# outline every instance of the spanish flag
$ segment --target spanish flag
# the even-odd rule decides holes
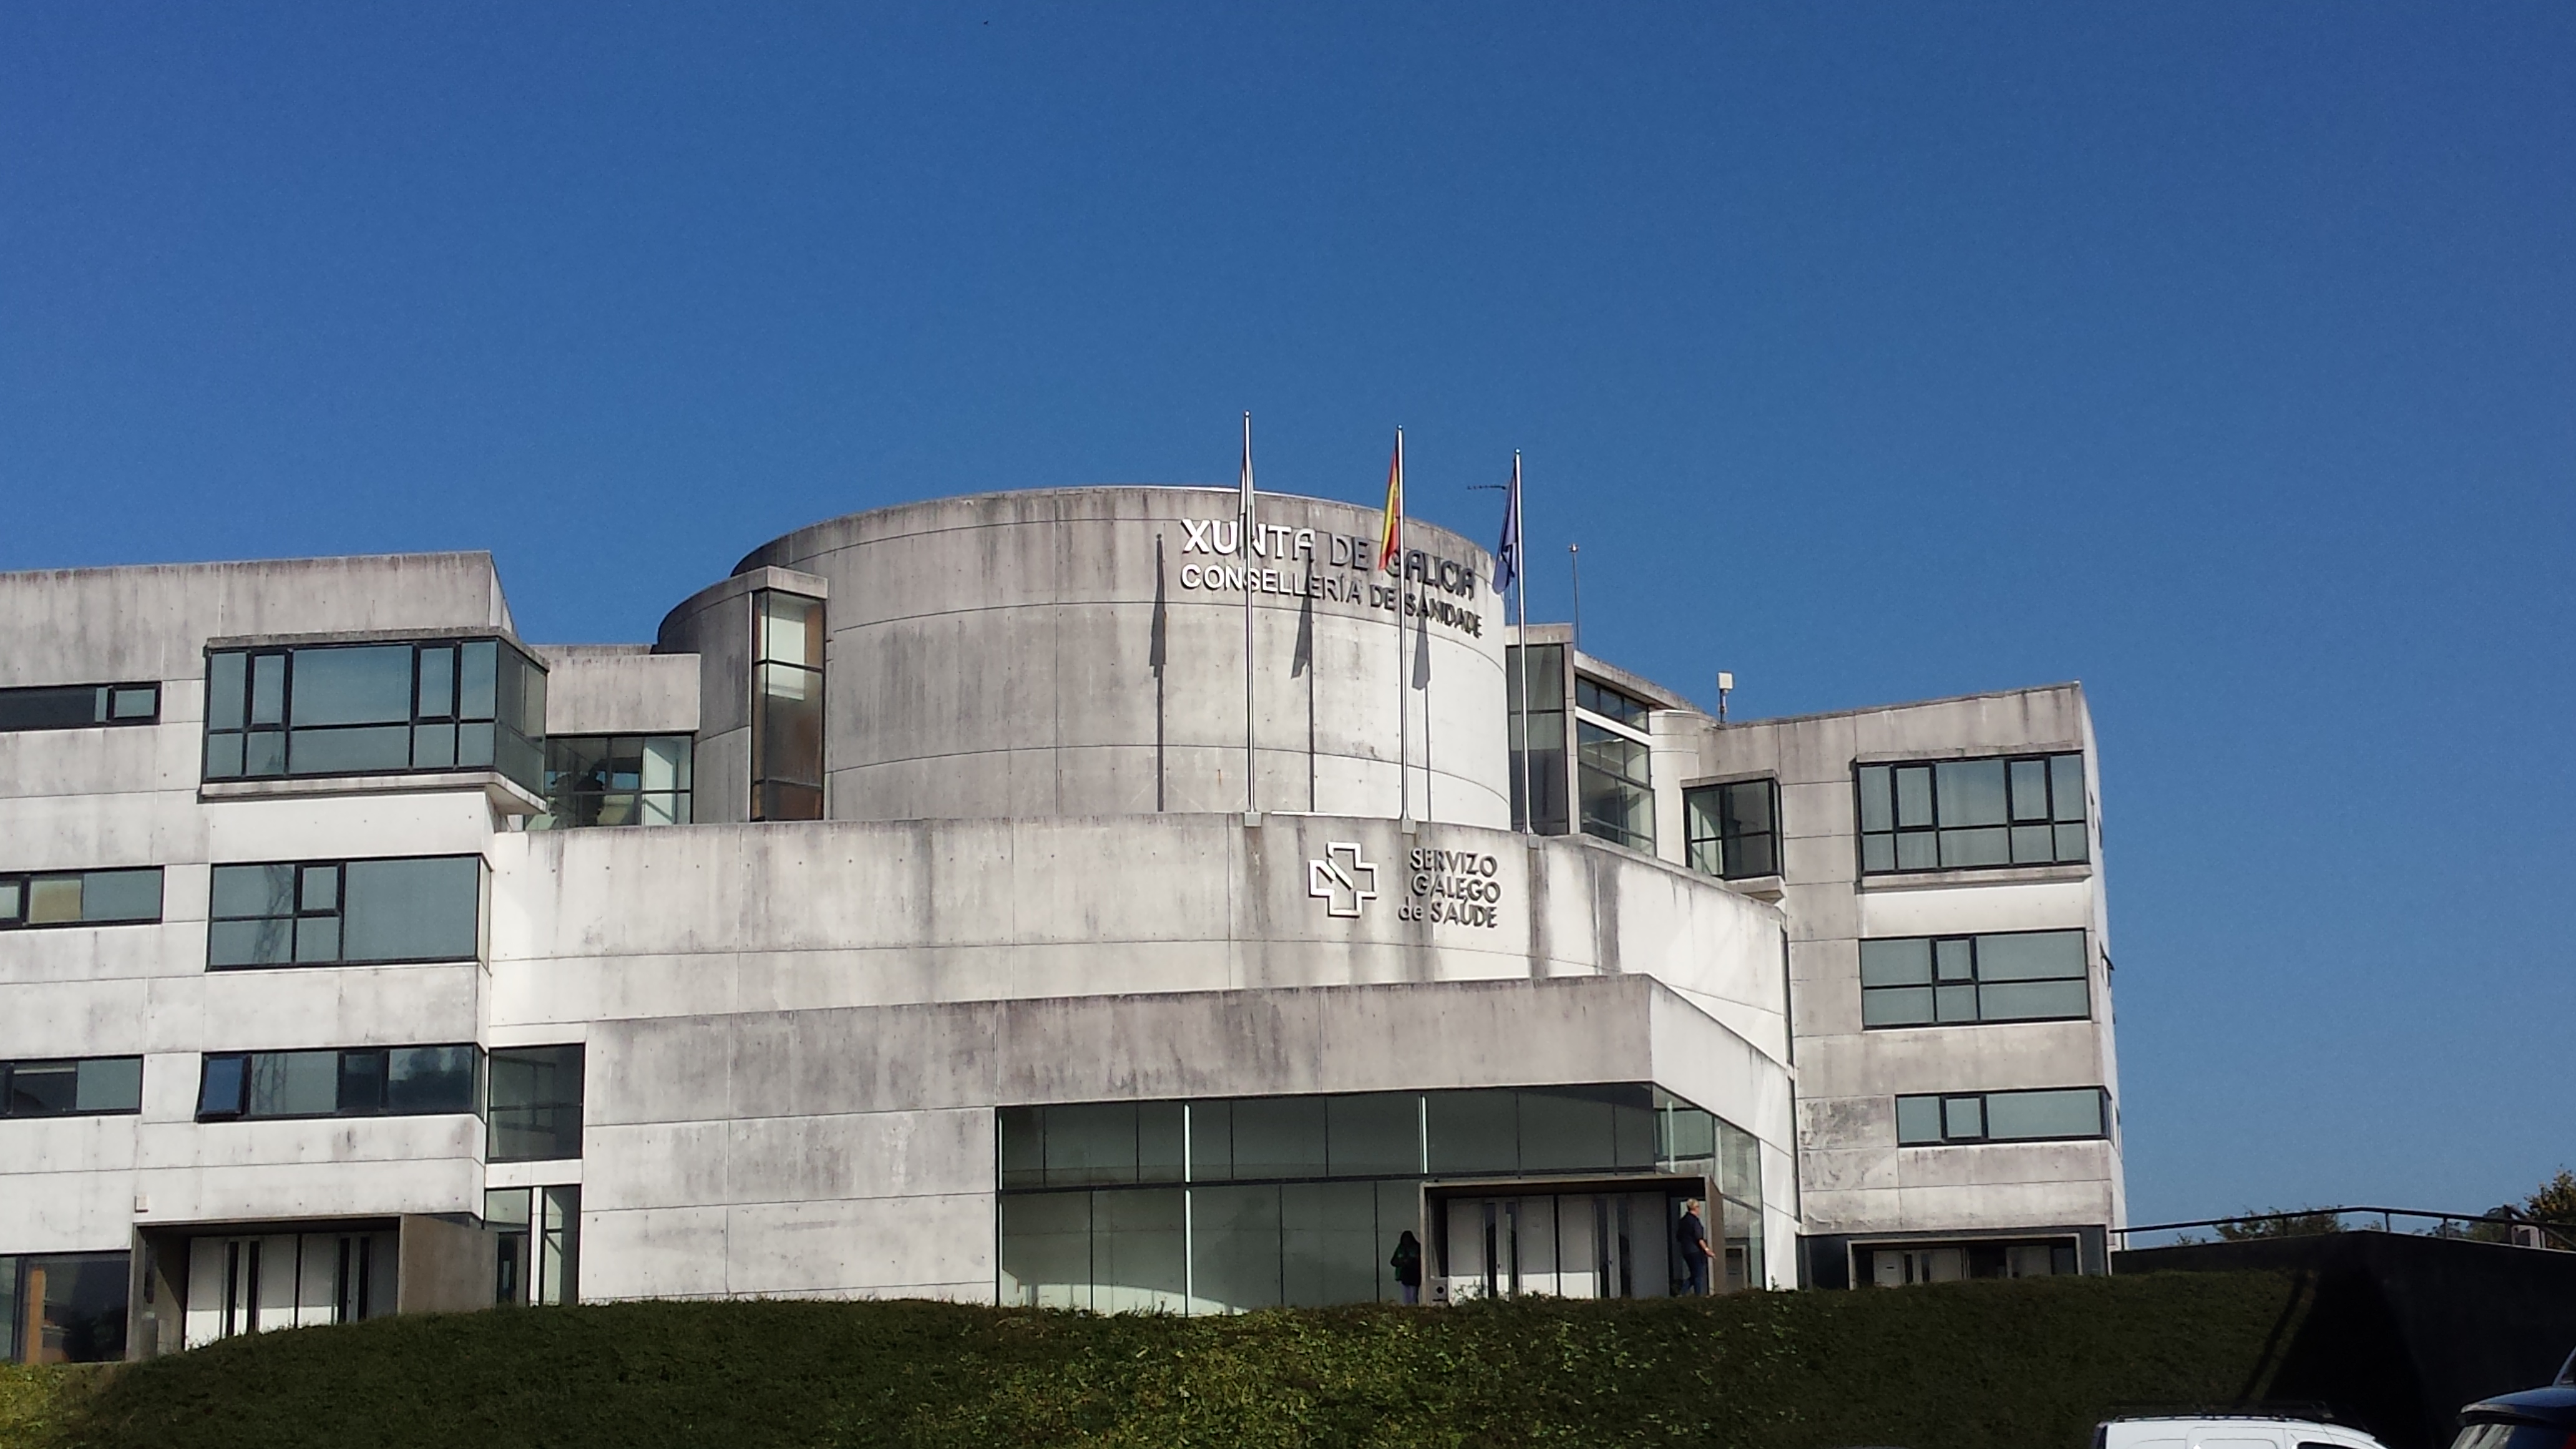
[[[1382,520],[1381,543],[1378,566],[1382,572],[1400,573],[1402,568],[1404,503],[1403,498],[1403,436],[1400,427],[1396,433]]]

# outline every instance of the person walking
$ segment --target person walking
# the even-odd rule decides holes
[[[1412,1230],[1404,1230],[1389,1260],[1401,1289],[1403,1304],[1418,1305],[1422,1275],[1422,1249]]]
[[[1700,1213],[1701,1203],[1696,1200],[1685,1200],[1683,1213],[1675,1229],[1676,1244],[1688,1276],[1688,1293],[1693,1296],[1705,1296],[1709,1290],[1709,1270],[1710,1256],[1705,1225]]]

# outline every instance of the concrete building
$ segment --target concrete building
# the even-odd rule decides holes
[[[2122,1204],[2092,735],[2074,686],[1833,716],[1724,725],[1543,627],[1516,641],[1473,542],[1415,523],[1401,576],[1375,572],[1373,510],[1272,495],[1247,536],[1230,490],[1126,486],[944,499],[832,520],[776,540],[670,612],[653,645],[535,646],[520,640],[488,556],[430,555],[0,574],[0,1296],[14,1358],[144,1357],[255,1329],[427,1309],[644,1297],[901,1295],[1187,1313],[1405,1296],[1400,1244],[1418,1244],[1425,1302],[1507,1293],[1650,1297],[1694,1289],[1681,1243],[1705,1236],[1710,1291],[2093,1270]]]

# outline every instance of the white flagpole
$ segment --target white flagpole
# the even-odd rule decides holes
[[[1396,582],[1399,701],[1399,820],[1410,820],[1409,729],[1409,672],[1406,666],[1405,647],[1409,631],[1403,608],[1406,558],[1404,543],[1405,502],[1403,498],[1403,434],[1400,427],[1396,432],[1395,460],[1397,508],[1392,523]]]
[[[1516,449],[1509,501],[1515,557],[1513,561],[1516,604],[1516,636],[1519,640],[1518,712],[1520,717],[1523,827],[1535,834],[1536,804],[1532,790],[1531,756],[1532,744],[1528,731],[1528,677],[1531,657],[1526,632],[1526,539],[1522,509],[1521,453]]]
[[[1241,523],[1238,541],[1238,562],[1245,564],[1246,587],[1242,590],[1246,718],[1245,814],[1256,813],[1255,780],[1257,761],[1255,746],[1255,688],[1251,568],[1253,530],[1256,526],[1255,490],[1251,446],[1251,415],[1247,410],[1243,416],[1243,446],[1240,479],[1240,505]]]

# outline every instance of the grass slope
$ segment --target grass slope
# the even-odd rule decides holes
[[[1779,1449],[1879,1443],[1921,1449],[2080,1449],[2096,1419],[2117,1404],[2235,1399],[2296,1301],[2291,1279],[2266,1275],[2175,1275],[1952,1284],[1893,1292],[1753,1294],[1713,1300],[1592,1303],[1534,1300],[1427,1311],[1371,1307],[1194,1319],[1090,1316],[927,1303],[736,1302],[632,1304],[396,1319],[243,1338],[106,1374],[37,1369],[0,1381],[0,1445],[290,1449],[307,1445],[723,1446],[1263,1446],[1740,1445]]]

